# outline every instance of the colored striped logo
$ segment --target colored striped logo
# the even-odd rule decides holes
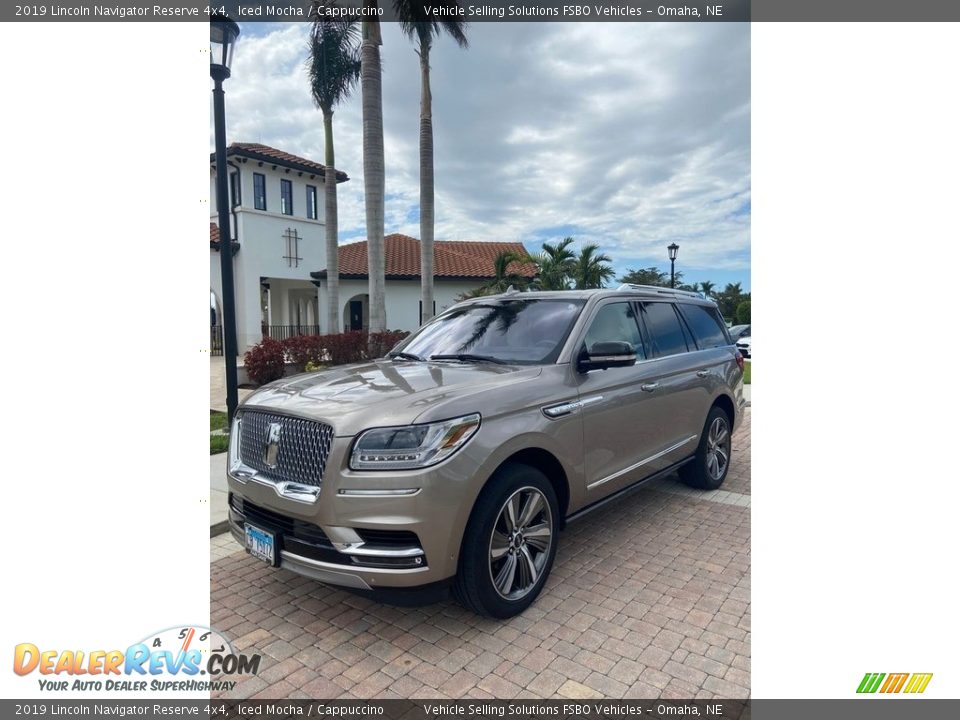
[[[896,673],[888,674],[867,672],[855,692],[864,694],[881,693],[887,694],[894,693],[905,693],[914,694],[923,693],[932,678],[933,673]]]

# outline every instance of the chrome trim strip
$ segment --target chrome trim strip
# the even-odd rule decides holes
[[[604,397],[601,395],[596,396],[592,396],[581,399],[579,403],[581,408],[603,401]]]
[[[330,571],[336,574],[346,577],[353,577],[366,585],[362,578],[351,574],[342,572],[344,566],[327,563],[291,553],[282,549],[280,553],[281,560],[299,564],[307,567]],[[402,575],[426,572],[428,567],[424,566],[415,568],[372,568],[362,567],[363,573],[372,572],[380,574],[397,575]]]
[[[588,484],[587,489],[590,490],[609,481],[621,476],[670,453],[695,439],[698,435],[692,435],[687,438],[678,442],[667,448],[634,464],[592,483]]]
[[[351,587],[368,590],[372,589],[362,577],[349,571],[343,571],[345,566],[322,562],[286,551],[280,550],[280,567],[285,567],[292,571],[332,585]],[[362,568],[363,573],[373,573],[379,575],[406,575],[424,572],[430,569],[426,566],[412,568]],[[237,541],[243,544],[243,536],[236,524],[231,521],[230,526],[231,533]]]
[[[340,489],[337,496],[356,497],[379,497],[402,496],[413,496],[421,493],[421,488],[407,488],[403,489]]]
[[[587,406],[595,403],[603,401],[603,396],[592,396],[578,400],[566,402],[541,408],[542,413],[550,419],[554,419],[575,413]]]
[[[347,555],[351,555],[369,557],[383,557],[402,558],[423,556],[424,552],[420,547],[415,546],[400,548],[393,548],[368,544],[363,542],[357,543],[340,543],[334,542],[333,545],[338,551]]]
[[[242,484],[250,481],[273,488],[278,496],[311,505],[317,501],[321,490],[320,486],[310,486],[288,481],[276,482],[263,477],[250,467],[237,460],[227,471],[228,476]]]

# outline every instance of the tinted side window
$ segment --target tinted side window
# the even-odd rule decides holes
[[[646,303],[643,305],[645,322],[650,338],[654,357],[659,357],[687,352],[688,348],[680,321],[671,303]]]
[[[702,349],[724,346],[729,344],[723,324],[715,310],[704,306],[681,304],[679,307],[691,330],[698,346]]]
[[[622,341],[630,343],[633,347],[638,359],[644,359],[645,355],[641,338],[633,307],[630,303],[623,302],[605,305],[598,312],[591,323],[586,335],[585,341],[588,351],[596,342]]]

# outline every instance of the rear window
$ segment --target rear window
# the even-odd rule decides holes
[[[688,348],[680,320],[671,303],[645,303],[643,307],[645,324],[649,334],[654,358],[686,352]]]
[[[715,309],[698,305],[680,304],[679,309],[687,322],[700,349],[704,349],[725,346],[729,344],[724,328],[723,323]]]

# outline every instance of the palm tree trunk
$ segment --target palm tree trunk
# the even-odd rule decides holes
[[[325,212],[324,216],[325,230],[325,244],[327,263],[327,295],[326,299],[327,309],[327,317],[326,328],[328,333],[340,333],[339,289],[338,223],[337,183],[336,178],[332,122],[333,110],[323,113],[325,137],[325,171],[324,180]]]
[[[420,223],[421,245],[421,324],[426,322],[433,316],[434,280],[434,176],[432,114],[432,100],[430,87],[429,42],[421,42],[419,51],[421,72],[421,93],[419,149],[420,153]]]
[[[380,29],[378,20],[363,20],[363,38],[361,48],[361,81],[362,103],[363,157],[366,223],[368,245],[369,305],[369,332],[382,332],[386,327],[385,288],[384,219],[385,181],[380,50]],[[376,7],[376,0],[368,0],[364,5]]]

